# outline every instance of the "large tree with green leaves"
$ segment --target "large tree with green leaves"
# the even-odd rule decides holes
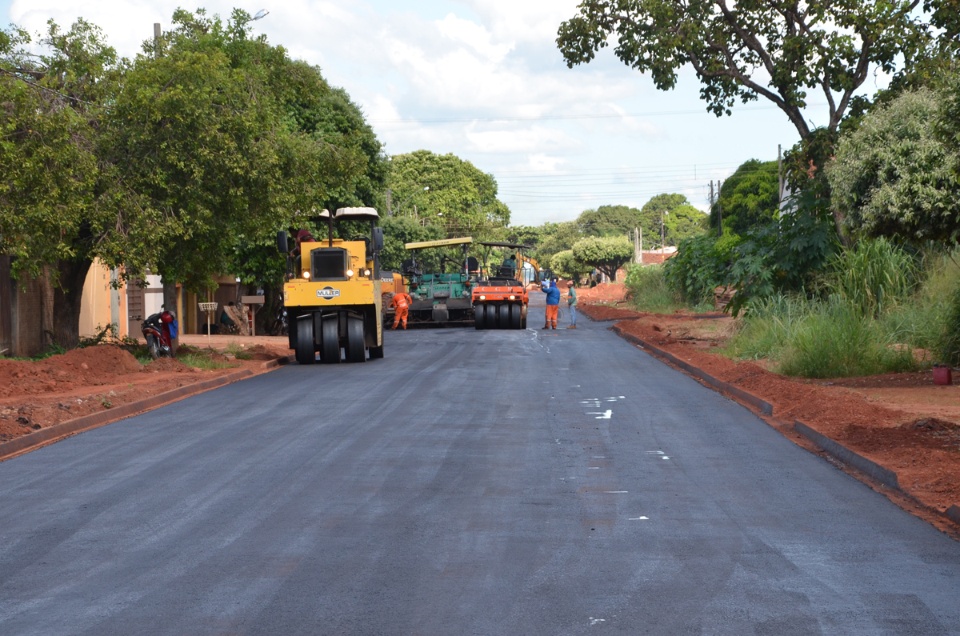
[[[595,268],[608,277],[611,281],[615,280],[617,270],[631,260],[633,256],[633,245],[630,240],[625,237],[589,237],[577,241],[572,248],[572,253],[575,260],[581,263]]]
[[[623,205],[603,205],[594,210],[586,210],[580,214],[576,222],[580,235],[598,237],[623,236],[631,235],[641,223],[641,211],[635,208]]]
[[[393,156],[390,165],[388,184],[391,191],[391,212],[403,216],[415,217],[424,224],[433,224],[442,227],[447,237],[470,236],[476,238],[494,238],[497,230],[509,225],[510,209],[497,198],[498,186],[492,175],[484,173],[472,164],[451,154],[438,155],[426,150],[419,150],[411,153]]]
[[[724,181],[720,189],[718,201],[712,208],[710,218],[710,226],[716,229],[721,223],[724,230],[740,235],[759,228],[777,216],[779,209],[779,186],[778,165],[776,161],[764,162],[752,159],[741,164],[733,174]]]
[[[101,33],[96,27],[80,19],[67,32],[51,21],[45,34],[35,38],[15,27],[0,33],[0,168],[5,176],[0,187],[0,252],[12,256],[15,275],[38,275],[43,268],[53,284],[52,339],[61,346],[74,347],[79,340],[78,325],[84,280],[95,256],[109,256],[104,245],[114,231],[116,219],[96,203],[97,184],[101,179],[95,150],[102,105],[112,97],[119,65],[114,50],[106,45]]]
[[[827,166],[827,176],[834,194],[832,203],[845,220],[846,226],[855,234],[896,237],[903,241],[919,243],[930,240],[957,242],[960,236],[960,154],[950,149],[936,133],[942,103],[950,104],[950,97],[927,89],[902,94],[887,105],[865,116],[856,130],[840,139],[835,159]],[[944,124],[956,128],[947,106]]]
[[[709,111],[717,115],[729,114],[737,101],[768,100],[784,112],[804,140],[812,129],[804,110],[812,99],[825,101],[828,112],[827,129],[835,131],[857,92],[874,71],[894,72],[901,61],[907,66],[926,49],[931,39],[930,26],[921,10],[921,0],[818,2],[801,3],[779,0],[736,3],[725,0],[584,0],[579,6],[579,14],[560,25],[557,43],[569,67],[591,61],[599,50],[614,43],[614,53],[623,63],[651,77],[658,90],[674,89],[681,68],[691,66],[701,83],[700,93]]]
[[[640,212],[643,247],[670,245],[678,245],[680,241],[703,233],[707,223],[706,215],[691,205],[684,195],[673,193],[664,193],[653,196],[643,207]]]

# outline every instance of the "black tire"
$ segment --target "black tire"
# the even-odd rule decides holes
[[[347,324],[346,358],[348,362],[364,362],[366,359],[366,355],[364,333],[364,324],[362,318],[352,317],[347,317]]]
[[[483,304],[476,305],[474,310],[475,328],[477,330],[481,330],[485,328],[486,314],[486,306]]]
[[[148,352],[152,359],[158,359],[160,356],[160,348],[159,343],[155,336],[148,334],[146,337],[146,344]]]
[[[299,364],[313,364],[316,359],[314,343],[313,315],[307,315],[296,319],[295,357]]]
[[[321,356],[324,363],[333,364],[341,362],[341,356],[338,327],[338,318],[335,316],[330,318],[326,318],[322,320],[321,336]]]
[[[522,306],[519,304],[510,304],[510,329],[522,329]]]
[[[498,329],[506,329],[510,328],[510,304],[501,304],[498,309]]]

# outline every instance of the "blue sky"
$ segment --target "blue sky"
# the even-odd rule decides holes
[[[511,223],[531,225],[572,220],[585,210],[608,204],[641,207],[654,195],[666,192],[684,193],[693,205],[706,210],[710,182],[727,178],[744,160],[776,160],[778,144],[787,149],[799,138],[783,113],[763,100],[735,109],[733,116],[718,118],[708,113],[698,96],[699,84],[691,71],[683,71],[675,91],[657,92],[650,79],[624,66],[606,49],[590,64],[568,70],[554,42],[560,22],[575,16],[578,0],[257,0],[210,1],[192,6],[179,0],[0,0],[0,22],[17,24],[37,33],[51,16],[64,27],[80,16],[103,28],[108,42],[122,55],[134,56],[143,40],[152,36],[154,22],[167,29],[174,9],[203,7],[226,18],[235,6],[254,14],[263,9],[270,12],[253,26],[294,57],[319,66],[329,83],[342,87],[361,108],[390,155],[425,149],[440,154],[452,153],[494,176],[499,185],[499,198],[511,208]],[[816,125],[823,125],[822,114],[813,110],[808,117]]]

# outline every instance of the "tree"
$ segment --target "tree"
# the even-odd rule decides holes
[[[827,167],[827,177],[834,193],[833,204],[840,212],[853,232],[873,236],[897,237],[906,241],[919,243],[929,240],[957,242],[960,237],[960,181],[957,177],[960,166],[960,155],[950,151],[936,134],[939,103],[944,100],[936,93],[926,88],[899,96],[888,105],[865,116],[857,130],[841,138],[837,148],[836,158]],[[948,108],[946,121],[951,121]]]
[[[668,245],[678,245],[683,240],[703,234],[706,230],[708,222],[708,216],[695,207],[689,204],[684,204],[673,209],[664,219],[665,231],[665,239]]]
[[[13,256],[14,275],[38,275],[43,268],[49,273],[53,285],[52,340],[63,347],[74,347],[79,341],[79,318],[84,280],[94,258],[103,252],[103,242],[114,229],[110,219],[94,202],[100,176],[95,149],[101,105],[114,90],[117,67],[116,53],[104,43],[100,30],[80,19],[66,32],[50,21],[45,35],[37,39],[43,53],[35,54],[31,36],[17,27],[0,33],[0,165],[5,178],[0,186],[0,252]]]
[[[412,153],[397,155],[392,158],[388,183],[392,193],[391,197],[399,215],[414,216],[424,223],[440,225],[448,237],[465,236],[484,239],[495,229],[509,225],[510,209],[497,198],[498,185],[492,175],[482,172],[472,164],[451,154],[437,155],[426,150],[419,150]]]
[[[411,258],[411,252],[405,249],[405,243],[443,239],[443,229],[434,225],[422,225],[413,218],[402,216],[392,216],[381,219],[380,226],[383,230],[384,236],[384,248],[380,255],[383,270],[401,271],[403,262]]]
[[[633,246],[630,240],[625,237],[611,237],[607,238],[589,237],[577,241],[572,248],[573,257],[579,262],[594,267],[605,275],[612,281],[616,280],[616,273],[618,269],[631,260],[633,256]]]
[[[127,242],[135,246],[126,252],[124,261],[134,273],[150,266],[167,280],[177,280],[196,292],[209,286],[213,277],[232,270],[243,274],[244,280],[262,285],[275,280],[282,262],[278,257],[271,268],[267,256],[277,230],[306,225],[325,208],[374,203],[387,169],[378,141],[344,92],[331,89],[316,67],[290,59],[283,48],[269,45],[263,37],[250,38],[250,15],[236,9],[228,22],[179,10],[174,15],[174,28],[156,43],[150,41],[126,74],[123,90],[110,111],[105,152],[119,174],[116,198],[139,212],[128,228]]]
[[[663,193],[653,197],[641,208],[641,227],[644,245],[661,245],[661,233],[665,244],[676,245],[683,239],[703,232],[706,221],[706,216],[691,205],[684,195]]]
[[[632,234],[635,228],[641,224],[641,211],[632,207],[621,205],[605,205],[593,210],[587,210],[581,213],[576,222],[581,236],[607,237],[614,236],[627,236]]]
[[[710,226],[715,229],[722,222],[723,229],[741,235],[760,226],[777,217],[779,209],[779,185],[778,166],[776,161],[764,162],[752,159],[740,165],[734,173],[723,182],[718,198],[719,202],[711,211]]]
[[[802,3],[765,0],[749,3],[732,3],[727,0],[644,0],[636,3],[617,0],[583,0],[578,15],[560,25],[557,41],[568,67],[592,61],[598,51],[615,41],[615,55],[625,64],[643,73],[649,73],[657,89],[669,90],[675,87],[680,68],[690,65],[701,83],[700,94],[712,114],[729,114],[735,103],[767,99],[783,111],[804,140],[812,130],[803,112],[811,91],[819,91],[829,110],[828,130],[836,130],[855,94],[875,70],[893,73],[901,55],[907,67],[931,40],[930,25],[917,15],[921,0],[893,0],[889,2],[864,2]]]
[[[572,250],[564,250],[553,255],[550,260],[550,268],[554,274],[564,278],[579,280],[581,276],[590,273],[592,266],[583,264],[575,258]]]

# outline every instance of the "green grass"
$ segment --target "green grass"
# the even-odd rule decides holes
[[[203,351],[196,351],[192,350],[188,352],[178,353],[176,359],[187,366],[205,370],[209,370],[229,368],[235,366],[230,360],[216,360],[211,357],[210,353]]]
[[[783,295],[752,301],[746,309],[740,329],[722,351],[732,358],[771,360],[779,372],[786,375],[819,378],[867,375],[916,370],[937,362],[949,361],[950,337],[954,338],[953,350],[960,359],[960,251],[934,253],[919,267],[913,257],[883,241],[867,242],[833,261],[833,273],[826,276],[824,282],[825,298],[812,299],[799,295]],[[933,353],[918,363],[913,352],[917,348]]]
[[[625,284],[628,291],[628,297],[631,305],[635,310],[656,313],[672,313],[678,310],[691,309],[682,299],[680,295],[670,289],[666,281],[662,265],[642,266],[634,265],[629,268]],[[697,306],[693,311],[707,311],[711,308]]]
[[[919,366],[914,360],[911,350],[892,340],[879,322],[861,314],[859,305],[839,299],[817,305],[815,311],[797,323],[779,356],[778,371],[784,375],[817,378],[860,376],[916,370]]]

